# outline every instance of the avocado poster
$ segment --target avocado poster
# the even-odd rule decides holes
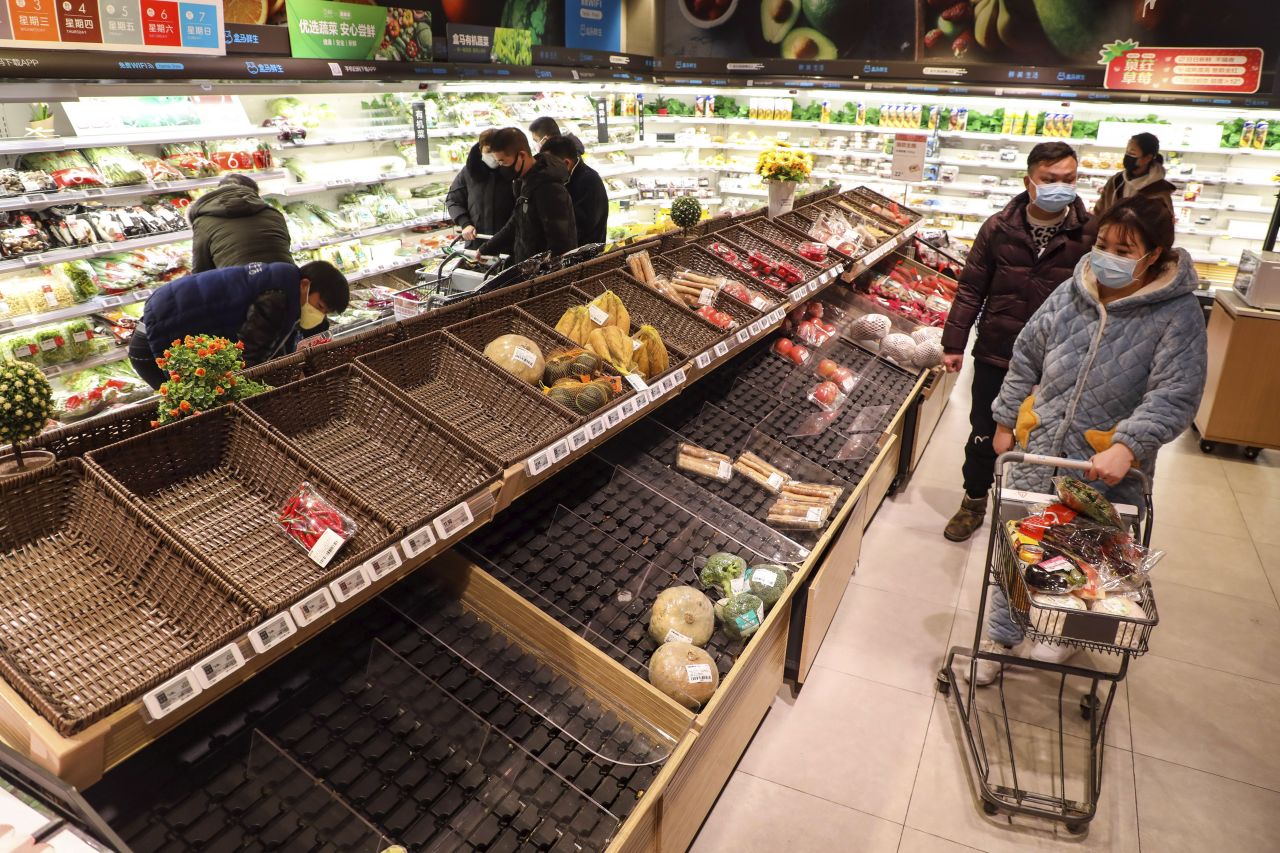
[[[664,46],[666,55],[814,60],[839,58],[1060,66],[1098,66],[1111,45],[1133,40],[1144,46],[1211,46],[1260,47],[1272,58],[1280,53],[1280,28],[1261,25],[1258,0],[663,0]]]

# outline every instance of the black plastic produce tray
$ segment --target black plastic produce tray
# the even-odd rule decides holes
[[[380,599],[365,606],[357,619],[344,620],[278,664],[270,679],[252,679],[232,695],[113,770],[86,795],[136,853],[179,850],[222,851],[364,850],[349,824],[345,836],[327,823],[309,824],[264,792],[262,781],[249,772],[254,738],[268,738],[359,818],[410,850],[428,849],[435,839],[451,843],[448,825],[469,827],[467,841],[446,849],[497,851],[574,850],[574,839],[599,831],[580,814],[565,814],[567,802],[580,802],[583,794],[623,821],[650,785],[661,764],[638,765],[606,760],[580,743],[585,732],[607,732],[625,755],[638,733],[434,588],[431,576],[419,573],[396,586],[393,606]],[[485,761],[460,762],[459,754],[441,752],[437,742],[419,742],[427,728],[393,709],[387,687],[369,684],[371,645],[378,642],[435,681],[480,718],[577,787],[572,792],[550,772],[521,799],[508,791],[476,812],[477,804],[492,792],[495,769],[477,771]],[[575,712],[576,733],[556,727],[464,660],[461,655],[510,684],[535,683]]]
[[[615,469],[601,459],[590,456],[565,470],[466,540],[464,546],[472,556],[521,582],[518,591],[540,606],[549,601],[558,609],[551,615],[574,631],[590,626],[584,638],[642,677],[647,678],[647,661],[658,646],[647,634],[648,613],[655,596],[668,586],[687,585],[702,589],[698,576],[703,558],[718,551],[737,553],[751,564],[768,562],[722,532],[703,523],[685,510],[639,484],[632,486],[616,478]],[[718,626],[707,648],[722,675],[726,675],[747,643],[727,636]],[[638,558],[618,568],[595,555],[615,553],[619,544]],[[662,581],[626,586],[635,579],[634,565]]]

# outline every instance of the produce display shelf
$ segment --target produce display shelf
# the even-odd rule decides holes
[[[305,139],[280,143],[280,149],[286,151],[295,148],[318,147],[337,145],[355,144],[363,142],[400,141],[411,139],[413,135],[413,127],[408,124],[356,129],[316,136],[309,136]],[[439,136],[461,136],[479,132],[484,128],[434,127],[428,129],[429,133]]]
[[[53,311],[31,314],[0,320],[0,331],[18,331],[86,316],[113,308],[145,301],[155,291],[151,288],[140,288],[115,296],[98,296],[73,306]]]
[[[296,243],[291,247],[291,251],[296,252],[311,250],[344,242],[419,228],[430,229],[434,227],[448,228],[452,223],[441,224],[440,218],[435,216],[422,216],[401,222],[391,223],[333,235],[318,240]]]
[[[151,246],[171,243],[191,239],[193,233],[189,228],[176,231],[108,243],[96,243],[89,246],[63,249],[56,249],[12,259],[0,261],[0,274],[7,272],[64,262],[99,257]]]
[[[40,209],[62,204],[132,197],[158,193],[182,192],[217,186],[222,177],[211,177],[162,182],[150,182],[126,186],[60,191],[0,197],[0,211],[24,209]],[[288,176],[284,170],[274,169],[248,173],[257,181],[277,180]]]
[[[346,276],[349,283],[358,281],[388,272],[392,270],[418,265],[426,261],[440,256],[439,250],[431,250],[410,255],[398,256],[393,261],[381,262],[363,267],[347,274]]]
[[[397,172],[390,172],[367,178],[343,178],[330,180],[292,183],[262,192],[263,196],[288,197],[304,196],[331,190],[369,186],[389,181],[394,181],[441,174],[456,174],[459,168],[455,163],[438,166],[418,166]]]
[[[106,134],[99,136],[57,136],[38,139],[0,140],[0,155],[19,155],[27,153],[59,151],[96,147],[149,145],[247,137],[277,136],[278,131],[274,128],[248,126],[235,129],[192,128],[184,131],[167,130],[161,133],[149,133],[138,131],[130,133]]]
[[[128,357],[127,347],[121,346],[114,346],[109,350],[79,361],[45,366],[41,368],[45,375],[50,378],[93,368],[120,361]]]
[[[286,614],[276,613],[238,642],[246,661],[232,673],[155,720],[136,701],[71,737],[61,737],[6,686],[0,683],[0,733],[60,775],[81,785],[90,784],[116,765],[341,619],[361,602],[358,598],[342,602],[307,624],[299,624],[260,654],[250,648],[249,638]],[[382,590],[448,549],[455,540],[490,522],[496,512],[506,511],[514,499],[571,460],[581,458],[605,437],[612,437],[655,402],[662,405],[709,369],[709,365],[674,371],[670,382],[635,395],[637,401],[643,396],[644,404],[619,413],[617,419],[604,418],[603,434],[590,434],[582,427],[583,441],[575,444],[571,435],[552,444],[570,443],[561,455],[550,444],[505,471],[501,482],[493,484],[465,527],[441,526],[444,514],[369,558],[360,568],[374,580],[367,589]],[[775,664],[780,677],[786,618],[777,607],[768,615],[757,639],[772,671]],[[780,324],[785,314],[780,308],[743,330],[742,346]],[[118,471],[146,491],[138,475],[119,468],[128,458],[113,452],[105,469]],[[747,664],[740,661],[703,714],[707,714],[723,695],[732,695],[735,677]],[[502,291],[476,299],[476,304],[511,304]],[[529,462],[544,453],[548,463],[531,474]],[[713,361],[723,361],[734,347],[717,348]],[[906,241],[906,230],[885,246],[887,251]],[[749,674],[743,673],[741,690],[751,691]],[[199,418],[210,429],[222,417]],[[458,319],[467,318],[466,303],[459,304]],[[516,287],[511,290],[528,295],[533,286]],[[82,428],[93,429],[95,419],[88,419]],[[429,313],[408,322],[415,324],[430,317]],[[92,451],[92,457],[103,459],[101,451]],[[675,704],[664,699],[666,708]]]

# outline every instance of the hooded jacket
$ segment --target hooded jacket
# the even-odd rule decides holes
[[[1161,162],[1153,162],[1147,174],[1131,181],[1127,179],[1127,172],[1122,170],[1107,180],[1093,209],[1095,218],[1100,216],[1120,201],[1139,195],[1164,203],[1172,216],[1173,210],[1172,196],[1177,186],[1165,179],[1165,169]]]
[[[606,242],[609,207],[608,192],[599,173],[580,159],[572,171],[567,186],[573,205],[578,246]]]
[[[195,201],[187,213],[193,230],[193,256],[192,271],[197,273],[216,268],[241,266],[251,263],[292,263],[291,239],[284,215],[269,205],[253,189],[237,184],[217,187]]]
[[[1072,279],[1051,295],[1019,334],[1009,371],[992,411],[997,423],[1013,429],[1018,446],[1030,453],[1085,460],[1119,442],[1130,449],[1142,470],[1152,476],[1158,449],[1181,434],[1192,423],[1204,388],[1207,368],[1207,339],[1202,310],[1194,294],[1198,281],[1192,260],[1184,250],[1175,249],[1176,264],[1169,265],[1144,289],[1104,306],[1088,258],[1080,259]],[[1047,493],[1050,469],[1038,466],[1016,469],[1008,484],[1016,488]],[[1134,504],[1140,491],[1132,477],[1105,491],[1114,500]]]
[[[141,322],[154,358],[160,358],[172,341],[199,334],[222,337],[244,343],[243,357],[247,366],[253,366],[277,354],[277,350],[291,352],[296,341],[301,310],[300,269],[292,263],[252,264],[245,266],[211,270],[178,279],[157,290],[146,302]]]
[[[1043,252],[1038,253],[1026,215],[1030,196],[1023,191],[982,225],[961,273],[958,290],[943,330],[942,345],[947,354],[963,353],[973,324],[978,323],[978,334],[972,350],[976,360],[1006,369],[1019,333],[1028,320],[1060,283],[1069,278],[1077,262],[1090,248],[1094,238],[1084,232],[1089,213],[1078,197],[1067,209],[1067,215]]]
[[[448,213],[453,222],[461,229],[471,224],[481,234],[494,235],[506,224],[513,210],[512,178],[501,171],[492,169],[485,165],[478,142],[472,146],[465,165],[454,178],[446,197]]]
[[[480,248],[483,254],[508,253],[511,263],[518,263],[544,251],[550,251],[555,257],[571,251],[578,246],[573,206],[567,187],[569,173],[561,160],[545,154],[533,155],[534,166],[522,177],[513,182],[514,210],[506,225]]]

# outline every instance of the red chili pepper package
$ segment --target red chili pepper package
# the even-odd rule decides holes
[[[817,262],[822,262],[826,260],[828,253],[828,246],[824,243],[820,243],[812,241],[803,241],[797,247],[797,253],[809,260]]]
[[[322,567],[328,564],[348,540],[355,535],[357,528],[355,521],[338,509],[318,492],[310,483],[304,481],[284,505],[279,514],[278,522],[288,536],[304,550],[312,560]]]
[[[1030,516],[1022,520],[1019,525],[1020,532],[1038,541],[1042,538],[1046,529],[1055,525],[1067,524],[1073,521],[1078,513],[1073,509],[1061,503],[1056,503],[1045,508],[1035,515]]]

